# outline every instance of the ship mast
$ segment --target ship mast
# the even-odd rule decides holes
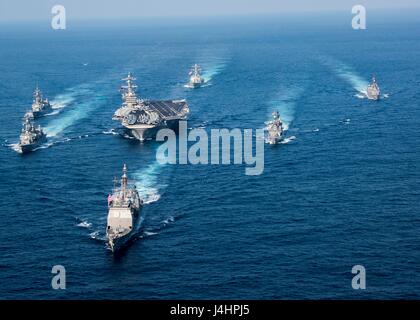
[[[131,106],[137,104],[138,101],[135,90],[136,92],[137,85],[133,84],[136,79],[137,78],[133,77],[132,73],[130,72],[127,77],[121,80],[126,81],[127,85],[121,87],[122,91],[122,97],[124,101],[124,102],[127,106]]]
[[[198,77],[200,72],[200,66],[199,68],[198,64],[194,64],[192,67],[190,72],[189,75],[192,76]]]
[[[121,186],[122,196],[124,200],[125,198],[126,191],[127,185],[127,169],[126,164],[124,164],[123,169],[123,174],[121,178]]]
[[[38,103],[40,102],[42,98],[41,97],[41,90],[40,92],[39,88],[37,83],[36,88],[34,92],[34,102]]]
[[[32,122],[31,122],[29,117],[25,117],[24,120],[24,129],[26,132],[31,131],[32,127]]]

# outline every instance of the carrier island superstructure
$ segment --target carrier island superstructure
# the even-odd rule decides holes
[[[137,97],[136,92],[137,87],[134,82],[136,80],[130,72],[127,77],[122,79],[127,84],[121,87],[121,91],[123,103],[115,112],[113,116],[113,120],[120,121],[123,126],[127,129],[132,136],[141,141],[143,141],[149,138],[154,138],[158,130],[162,128],[167,128],[176,129],[180,120],[185,120],[189,112],[189,108],[186,100],[144,100]]]

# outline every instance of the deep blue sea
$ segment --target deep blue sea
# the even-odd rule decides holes
[[[283,16],[200,19],[67,22],[67,30],[52,30],[49,23],[0,24],[0,282],[0,299],[420,299],[420,225],[419,206],[420,184],[420,21],[418,13],[373,12],[368,17],[367,30],[352,30],[350,13],[318,16]],[[285,143],[275,146],[265,145],[265,169],[261,176],[246,176],[243,165],[161,165],[156,160],[157,142],[139,143],[120,134],[119,124],[110,119],[122,100],[118,91],[123,77],[130,71],[137,77],[138,95],[149,99],[186,98],[190,106],[189,128],[263,129],[273,110],[278,110],[288,126]],[[129,247],[114,257],[106,247],[105,238],[108,194],[113,186],[113,178],[120,175],[123,162],[127,164],[130,178],[136,183],[146,203],[141,229]],[[30,108],[33,90],[37,83],[55,107],[53,113],[39,120],[50,140],[39,149],[24,157],[13,150],[20,132],[22,115]],[[184,88],[190,66],[195,63],[202,66],[208,85],[196,90]],[[365,87],[374,73],[384,95],[379,102],[363,99],[359,91]],[[66,269],[67,286],[65,290],[52,290],[51,285],[51,267],[62,264]],[[366,290],[352,290],[352,267],[359,264],[366,268]]]

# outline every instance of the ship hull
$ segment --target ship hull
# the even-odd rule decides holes
[[[38,144],[36,145],[33,144],[29,145],[19,145],[19,149],[21,154],[25,154],[30,152],[34,150],[38,145]]]
[[[155,126],[151,126],[137,127],[133,128],[127,127],[125,128],[129,131],[130,135],[140,141],[144,141],[150,139],[155,139],[157,134],[159,130],[167,128],[167,129],[171,129],[175,131],[178,129],[178,124],[181,119],[178,119],[174,120],[168,120],[158,124]]]
[[[109,246],[111,250],[114,253],[120,250],[125,246],[126,246],[130,239],[133,237],[134,231],[131,231],[131,232],[121,237],[115,238],[111,240],[110,238],[108,241]]]
[[[275,138],[273,139],[268,139],[268,144],[272,145],[279,144],[282,140],[282,138]]]
[[[280,137],[268,137],[267,139],[267,143],[271,145],[275,145],[281,143],[283,141],[284,137],[282,134]]]
[[[374,84],[368,86],[366,91],[366,95],[368,99],[373,100],[379,100],[380,96],[380,90],[376,83],[372,83]]]
[[[115,237],[111,238],[107,232],[107,235],[108,243],[109,247],[113,253],[117,252],[123,248],[127,246],[130,241],[137,232],[139,228],[140,224],[140,217],[141,207],[137,212],[133,214],[135,221],[134,221],[132,230],[128,233],[124,235],[119,237]]]
[[[40,111],[32,111],[33,117],[35,119],[39,118],[46,115],[47,114],[53,111],[52,107],[47,107],[49,108],[46,108]]]
[[[367,98],[370,100],[374,100],[376,101],[380,99],[380,95],[377,95],[367,94]]]
[[[200,87],[205,83],[201,82],[199,83],[190,83],[189,82],[188,87],[193,88],[198,88]]]
[[[38,147],[42,145],[42,143],[46,141],[48,139],[44,138],[42,139],[36,143],[32,144],[26,144],[22,145],[20,144],[19,143],[18,148],[21,154],[25,154],[33,151]]]

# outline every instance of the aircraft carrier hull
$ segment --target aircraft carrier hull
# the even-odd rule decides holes
[[[130,135],[138,140],[143,141],[153,139],[156,137],[157,132],[161,129],[168,128],[177,131],[179,121],[186,119],[189,112],[188,106],[185,100],[163,100],[161,101],[158,100],[154,101],[145,101],[143,106],[123,112],[123,115],[118,118],[113,118],[116,120],[120,120],[122,124]]]
[[[159,124],[155,126],[140,126],[126,127],[126,129],[130,135],[137,139],[138,140],[143,141],[148,140],[155,139],[157,134],[159,130],[167,128],[173,130],[177,133],[178,126],[180,119],[175,119],[177,120],[169,120]]]

